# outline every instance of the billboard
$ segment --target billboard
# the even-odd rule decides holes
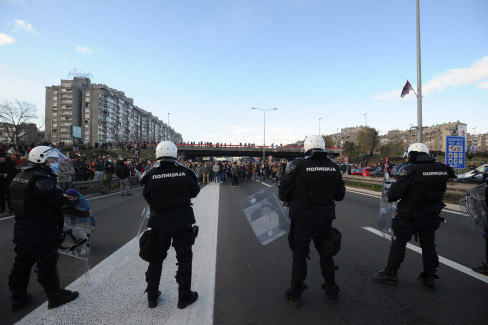
[[[82,132],[81,127],[72,125],[72,130],[71,134],[73,138],[77,138],[81,139],[82,137]]]

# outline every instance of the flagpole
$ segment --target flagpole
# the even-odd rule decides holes
[[[417,95],[416,93],[417,99],[417,142],[422,142],[422,98],[421,75],[421,63],[420,40],[420,25],[419,4],[419,0],[416,0],[416,15],[417,37]]]

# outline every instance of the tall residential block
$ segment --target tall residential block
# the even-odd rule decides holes
[[[149,112],[142,109],[135,105],[133,99],[125,96],[124,92],[113,89],[103,84],[92,84],[89,78],[75,78],[71,80],[61,80],[61,86],[46,86],[46,101],[45,112],[46,120],[45,124],[46,140],[56,143],[63,142],[68,143],[81,142],[92,145],[105,143],[128,142],[159,142],[163,140],[170,140],[176,143],[182,142],[182,136]],[[72,128],[81,129],[81,139],[73,138]]]

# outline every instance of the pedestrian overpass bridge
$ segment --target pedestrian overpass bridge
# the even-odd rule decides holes
[[[207,157],[263,157],[263,146],[247,145],[203,144],[189,144],[181,143],[176,145],[178,149],[178,153],[186,159],[193,159]],[[272,156],[272,158],[285,159],[291,160],[298,157],[303,156],[302,147],[300,146],[266,146],[264,149],[264,156],[267,157]],[[326,150],[330,155],[335,156],[342,154],[344,148],[332,147],[327,147]]]

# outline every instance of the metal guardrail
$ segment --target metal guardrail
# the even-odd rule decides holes
[[[101,179],[99,180],[78,181],[72,182],[73,189],[74,188],[78,190],[82,189],[86,189],[95,190],[96,193],[98,189],[101,192],[105,190],[106,188],[106,180]],[[130,176],[129,179],[130,184],[132,185],[135,183],[139,184],[139,181],[137,176]],[[118,185],[120,186],[119,178],[115,176],[112,180],[112,186],[114,185]]]
[[[366,176],[354,175],[343,175],[343,180],[346,182],[350,182],[357,183],[360,188],[361,184],[365,184],[372,185],[374,190],[376,188],[382,189],[383,177]],[[447,182],[447,188],[446,193],[452,195],[458,195],[462,194],[469,189],[473,188],[476,184]]]

